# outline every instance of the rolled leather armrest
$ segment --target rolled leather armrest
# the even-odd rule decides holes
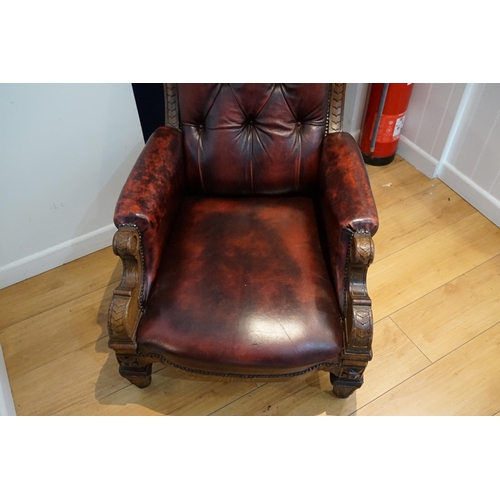
[[[324,140],[319,169],[319,193],[321,212],[326,238],[331,269],[341,312],[344,314],[347,278],[346,273],[351,240],[355,232],[368,232],[373,236],[378,228],[378,215],[366,168],[358,146],[353,137],[349,133],[341,132],[328,135]]]
[[[115,208],[114,221],[117,228],[123,225],[132,225],[138,228],[141,238],[142,251],[144,262],[144,280],[143,300],[147,298],[150,287],[156,275],[161,258],[165,242],[180,204],[183,195],[185,179],[181,132],[177,129],[161,126],[152,134],[135,164],[122,190]]]

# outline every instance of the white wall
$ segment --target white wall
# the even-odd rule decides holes
[[[429,177],[438,177],[497,225],[500,225],[500,84],[415,84],[398,151],[400,155]]]
[[[432,178],[437,175],[436,169],[440,160],[463,94],[466,84],[422,84],[418,83],[414,86],[397,152],[404,158],[428,176]]]
[[[365,109],[365,105],[370,84],[366,83],[348,83],[346,87],[346,92],[344,108],[343,125],[343,130],[353,135],[356,140],[358,140],[360,135],[361,127]]]
[[[482,213],[500,227],[500,84],[469,84],[469,93],[465,96],[464,111],[450,144],[450,151],[442,161],[442,166],[438,173],[441,179]]]
[[[144,144],[131,84],[0,84],[0,207],[3,240],[0,246],[0,289],[109,245],[114,231],[112,220],[114,206],[124,182]]]

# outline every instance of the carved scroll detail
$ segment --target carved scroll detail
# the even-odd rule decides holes
[[[143,265],[140,235],[138,230],[134,225],[121,226],[115,234],[113,241],[113,252],[122,259],[123,271],[121,283],[114,291],[109,310],[108,317],[109,347],[121,354],[134,354],[136,350],[135,334],[142,313],[141,306],[141,295],[143,272]]]
[[[180,128],[179,113],[178,98],[177,83],[164,83],[165,116],[165,125],[178,129]]]
[[[331,86],[327,133],[329,134],[342,131],[343,112],[345,95],[346,83],[332,83]]]
[[[372,315],[371,300],[368,294],[366,282],[367,271],[374,258],[374,247],[370,232],[355,232],[352,237],[348,270],[348,287],[345,308],[345,329],[344,348],[342,354],[342,366],[332,377],[335,393],[340,397],[346,397],[363,384],[363,373],[368,363],[372,358],[373,319]]]

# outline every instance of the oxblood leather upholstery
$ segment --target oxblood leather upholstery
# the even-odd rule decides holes
[[[136,335],[138,355],[154,355],[176,366],[192,371],[240,376],[266,376],[299,374],[315,367],[329,367],[337,362],[344,344],[345,293],[349,246],[354,231],[376,232],[378,225],[377,213],[363,161],[354,139],[344,132],[325,136],[328,110],[329,86],[325,84],[184,84],[178,86],[181,130],[161,126],[151,137],[121,193],[114,216],[116,225],[134,225],[140,231],[145,277],[141,294],[144,311]]]
[[[260,373],[268,375],[270,367],[283,373],[301,371],[311,366],[334,361],[342,346],[342,332],[340,315],[321,250],[312,200],[308,198],[216,198],[188,197],[182,205],[148,302],[147,312],[141,324],[138,344],[141,352],[158,354],[189,369],[238,374]]]
[[[378,228],[378,215],[365,166],[359,148],[351,135],[343,132],[327,136],[324,140],[319,171],[319,194],[323,219],[323,225],[327,236],[330,265],[333,272],[340,309],[344,310],[346,288],[345,281],[345,269],[348,256],[350,240],[355,231],[366,231],[374,235]]]
[[[160,127],[151,136],[137,161],[122,190],[115,209],[114,222],[116,226],[131,224],[137,226],[141,235],[144,260],[145,283],[141,294],[143,305],[147,299],[150,287],[155,278],[158,267],[162,257],[164,244],[178,210],[183,194],[185,182],[185,174],[182,147],[182,136],[180,131],[166,127]]]
[[[180,117],[183,129],[187,178],[189,187],[193,192],[217,195],[279,194],[311,192],[316,185],[319,157],[324,134],[328,107],[329,84],[185,84],[179,86]]]

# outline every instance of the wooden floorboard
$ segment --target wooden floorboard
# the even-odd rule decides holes
[[[74,404],[57,413],[64,415],[91,415],[95,414],[104,415],[208,415],[258,388],[258,384],[250,381],[241,381],[227,382],[204,380],[192,377],[171,367],[164,367],[153,376],[151,385],[147,389],[139,390],[134,386],[129,385],[106,396],[101,395],[85,406]],[[109,365],[112,372],[116,372],[116,363],[115,359],[109,359]]]
[[[377,207],[379,211],[394,205],[434,186],[436,181],[435,179],[429,179],[418,171],[408,163],[399,157],[391,164],[385,167],[381,167],[367,166],[373,192],[377,202]]]
[[[107,336],[107,307],[111,298],[114,285],[106,288],[99,289],[82,297],[77,298],[20,322],[5,329],[0,333],[0,341],[5,354],[9,360],[9,373],[10,377],[16,377],[53,361],[73,351],[79,351],[90,345],[94,345],[98,340]]]
[[[116,359],[107,346],[107,309],[112,291],[120,279],[121,265],[118,258],[108,248],[0,291],[0,336],[17,414],[23,415],[500,415],[500,234],[500,230],[439,180],[426,177],[398,156],[390,166],[367,168],[379,211],[381,228],[375,237],[376,255],[368,276],[368,286],[374,308],[374,358],[366,369],[364,386],[346,400],[334,398],[327,373],[319,372],[297,379],[274,383],[224,382],[194,378],[169,366],[155,365],[151,387],[140,390],[118,375]]]
[[[500,323],[439,360],[359,410],[357,415],[494,415],[500,408],[500,392],[499,388],[500,374]]]
[[[381,260],[375,260],[370,269],[368,286],[373,302],[373,312],[375,320],[382,319],[454,279],[482,264],[498,254],[500,247],[500,230],[480,213],[476,212]]]
[[[454,192],[447,186],[438,180],[435,180],[436,185],[394,205],[379,211],[380,229],[376,236],[376,252],[377,262],[401,250],[474,213],[475,209]]]
[[[110,247],[102,250],[6,288],[0,290],[0,302],[2,306],[2,311],[0,315],[0,331],[6,327],[40,313],[51,309],[71,300],[92,292],[110,283],[119,281],[121,276],[121,264]]]
[[[395,313],[391,317],[394,321],[425,354],[431,361],[435,361],[459,347],[496,324],[500,321],[499,313],[500,309],[500,256],[496,256],[465,274],[453,280]]]

